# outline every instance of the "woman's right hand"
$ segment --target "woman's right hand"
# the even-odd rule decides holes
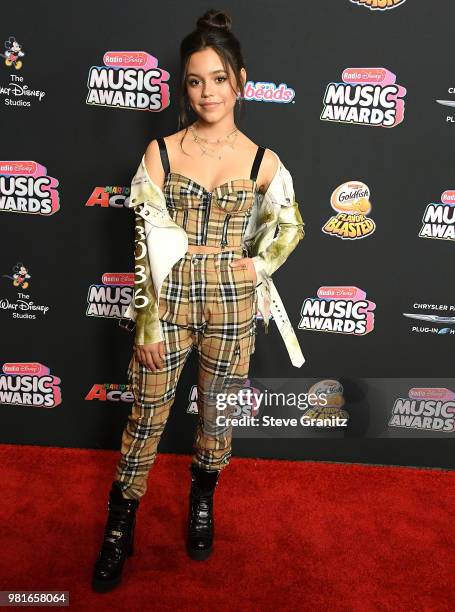
[[[156,343],[140,345],[134,345],[134,349],[137,358],[140,362],[151,370],[155,371],[164,367],[164,360],[165,354],[164,345],[164,341],[160,341]]]

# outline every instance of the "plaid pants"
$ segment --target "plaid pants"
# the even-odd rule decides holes
[[[235,400],[248,375],[250,356],[255,351],[256,315],[257,302],[254,282],[247,277],[244,269],[230,267],[231,262],[244,256],[239,248],[219,253],[187,254],[175,263],[162,285],[159,303],[159,313],[164,337],[165,353],[164,366],[154,372],[139,362],[134,352],[128,367],[128,379],[132,387],[134,402],[122,435],[120,459],[116,468],[115,479],[119,481],[125,497],[140,498],[146,493],[149,471],[156,458],[157,448],[174,400],[178,381],[184,365],[194,347],[198,354],[197,400],[198,418],[192,461],[204,469],[220,470],[228,465],[231,454],[232,426],[226,424],[235,411]],[[225,394],[232,394],[228,403]]]

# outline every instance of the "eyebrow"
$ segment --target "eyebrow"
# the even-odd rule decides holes
[[[210,74],[214,74],[222,72],[224,73],[227,72],[223,69],[217,69],[219,70],[214,70],[209,73]],[[188,72],[187,77],[192,76],[201,76],[195,73],[189,73]]]

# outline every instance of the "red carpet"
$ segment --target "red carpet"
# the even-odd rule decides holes
[[[90,584],[92,566],[98,552],[107,511],[107,497],[118,452],[9,445],[0,445],[1,533],[0,590],[69,590],[71,609],[92,610],[225,611],[235,609],[243,612],[276,610],[315,611],[447,611],[455,609],[455,472],[312,462],[233,458],[220,479],[215,496],[215,545],[213,555],[204,563],[188,559],[183,543],[189,487],[189,456],[159,454],[149,476],[149,489],[138,510],[135,553],[126,563],[122,585],[108,594],[93,593]]]

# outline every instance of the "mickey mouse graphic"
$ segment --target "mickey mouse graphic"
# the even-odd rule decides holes
[[[14,65],[15,69],[18,70],[22,67],[23,63],[19,58],[23,57],[25,54],[22,50],[22,45],[16,40],[14,36],[10,36],[9,39],[4,42],[5,49],[5,53],[0,55],[5,58],[5,64],[8,66]]]
[[[13,276],[3,275],[5,277],[9,278],[13,280],[13,285],[22,289],[26,289],[29,285],[28,279],[30,279],[32,275],[28,274],[28,270],[22,262],[18,262],[13,268]]]

